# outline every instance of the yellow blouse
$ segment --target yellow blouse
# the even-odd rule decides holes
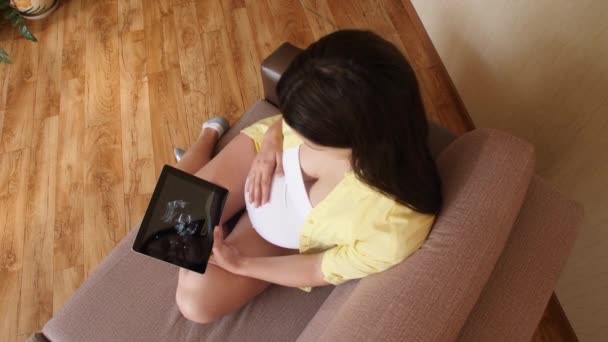
[[[324,252],[322,260],[322,272],[326,281],[336,285],[351,279],[361,278],[367,275],[383,271],[401,262],[423,245],[436,216],[416,212],[375,190],[356,178],[353,172],[349,172],[327,196],[312,209],[301,230],[299,250],[301,254],[311,254]],[[258,151],[265,131],[277,120],[281,118],[281,114],[259,121],[241,131],[253,139]],[[283,122],[284,149],[295,147],[302,143],[289,126]],[[308,292],[311,288],[302,288]]]

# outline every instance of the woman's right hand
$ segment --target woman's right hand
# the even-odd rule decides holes
[[[275,175],[279,176],[283,176],[282,154],[283,150],[283,146],[282,131],[276,132],[277,126],[274,125],[265,136],[260,149],[253,162],[248,176],[248,180],[246,188],[249,198],[249,202],[254,204],[255,207],[265,204],[269,201],[272,179]]]

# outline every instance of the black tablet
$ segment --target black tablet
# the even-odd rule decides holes
[[[136,252],[200,273],[204,274],[213,244],[213,229],[219,222],[228,191],[224,188],[189,174],[165,164],[153,193],[132,248]]]

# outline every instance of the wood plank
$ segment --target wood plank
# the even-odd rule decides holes
[[[205,63],[207,66],[208,95],[205,111],[192,116],[192,122],[191,126],[197,135],[200,131],[201,123],[212,117],[219,116],[224,116],[232,123],[236,122],[245,109],[239,88],[239,84],[229,40],[226,30],[222,30],[205,33],[202,36]]]
[[[4,63],[0,63],[0,112],[4,111],[6,106],[8,88],[9,82],[8,78],[9,72],[15,66],[8,64]],[[0,48],[4,49],[9,55],[9,59],[13,58],[11,55],[14,46],[14,42],[12,39],[7,41],[0,41]],[[0,118],[0,132],[2,132],[2,118]]]
[[[26,223],[25,217],[27,184],[27,176],[29,168],[29,150],[19,150],[17,151],[0,154],[0,271],[4,271],[9,272],[21,270],[22,266],[24,235],[24,229],[15,229],[15,227],[24,227]]]
[[[243,107],[247,108],[264,95],[260,71],[261,60],[257,52],[246,8],[242,7],[231,9],[229,4],[222,0],[225,22],[234,64],[238,79]]]
[[[201,39],[200,28],[196,15],[196,8],[194,3],[188,3],[173,8],[177,37],[177,47],[180,59],[180,71],[182,82],[182,89],[185,108],[185,112],[187,119],[187,133],[188,143],[184,147],[190,146],[198,136],[200,132],[200,123],[194,123],[194,118],[206,117],[207,106],[206,104],[207,100],[210,96],[209,91],[212,86],[207,79],[207,71],[208,67],[204,57],[204,53]]]
[[[327,2],[327,0],[301,0],[302,5],[310,27],[316,41],[323,36],[335,31],[338,29],[335,20]]]
[[[6,115],[6,110],[0,110],[0,152],[2,148],[2,139],[1,141],[2,136],[1,135],[3,130],[4,120],[4,119]]]
[[[13,152],[0,154],[0,308],[0,341],[17,341],[17,337],[22,268],[23,264],[24,227],[26,223],[25,216],[27,185],[27,171],[29,167],[29,150],[20,150]],[[14,229],[18,226],[22,229]]]
[[[0,142],[0,153],[17,150],[31,146],[31,140],[33,128],[36,84],[38,72],[38,45],[23,39],[18,39],[13,42],[13,46],[11,52],[11,59],[19,62],[10,66],[6,80],[6,93],[2,134]]]
[[[6,106],[8,87],[8,78],[9,72],[11,65],[4,63],[0,63],[0,153],[2,150],[2,134],[4,122],[4,118],[6,114]],[[13,41],[4,42],[0,41],[0,48],[4,49],[9,55],[12,49]]]
[[[84,60],[85,56],[85,39],[86,16],[79,15],[82,5],[80,0],[73,0],[64,4],[65,12],[60,16],[63,20],[63,50],[61,66],[61,76],[58,137],[57,164],[57,184],[55,205],[56,211],[54,229],[53,277],[53,312],[57,311],[74,287],[79,285],[84,279],[84,166],[83,162],[85,121],[84,89],[86,81]],[[80,269],[82,276],[78,279],[72,279],[74,269]],[[70,279],[76,283],[70,285],[66,283]]]
[[[125,225],[128,232],[132,229],[136,229],[139,225],[144,215],[148,205],[151,197],[151,193],[149,194],[125,194],[124,198],[126,211],[125,214]]]
[[[333,0],[328,0],[328,4],[337,25],[341,29],[363,29],[370,30],[381,36],[395,45],[403,53],[405,53],[405,48],[392,24],[382,9],[382,5],[374,1],[358,1],[340,2]]]
[[[202,33],[215,31],[221,29],[225,28],[222,4],[219,0],[207,0],[205,1],[198,1],[195,3],[196,9],[196,14],[199,23],[200,29]]]
[[[151,127],[152,129],[152,139],[154,154],[155,175],[159,176],[163,165],[168,164],[173,165],[175,161],[173,154],[173,147],[184,147],[188,146],[188,128],[182,91],[180,69],[174,68],[169,70],[148,74],[148,85]]]
[[[224,24],[224,17],[222,5],[219,1],[211,1],[216,3],[213,7],[213,17],[221,18],[222,24],[214,26],[206,25],[199,19],[199,25],[203,28],[201,32],[202,46],[206,68],[207,94],[205,108],[201,111],[190,116],[190,125],[192,134],[198,136],[202,122],[212,117],[220,115],[225,117],[233,124],[245,109],[237,75],[237,70],[228,32],[228,25]],[[197,13],[201,13],[200,3],[196,3]],[[210,30],[214,27],[218,30]]]
[[[84,98],[84,79],[74,79],[62,82],[62,94],[59,118],[59,133],[57,159],[57,171],[56,212],[54,231],[54,270],[58,272],[84,264],[84,242],[83,238],[84,212],[84,166],[83,162],[85,135]]]
[[[0,25],[0,43],[11,41],[13,40],[15,35],[18,34],[14,28],[10,25]],[[1,47],[3,45],[1,44],[0,44]]]
[[[85,245],[84,252],[85,278],[90,274],[124,236],[126,231],[124,226],[123,175],[120,122],[111,122],[85,129],[85,163],[84,234]]]
[[[64,24],[63,37],[62,59],[61,68],[62,68],[61,79],[65,81],[77,78],[84,80],[85,74],[87,70],[85,66],[85,53],[86,43],[85,39],[87,20],[86,15],[82,15],[85,10],[83,7],[82,0],[70,0],[61,4],[65,9],[63,16],[63,26]]]
[[[156,180],[153,158],[154,151],[152,145],[152,130],[150,124],[150,116],[144,30],[121,34],[120,41],[121,47],[120,70],[120,80],[121,88],[120,93],[122,132],[122,154],[124,181],[124,193],[149,193],[153,191]]]
[[[410,22],[412,23],[411,28],[415,31],[421,43],[420,48],[426,51],[429,62],[436,61],[436,64],[430,68],[420,68],[425,70],[417,74],[423,92],[428,92],[426,96],[426,101],[436,108],[436,114],[445,125],[452,131],[462,133],[474,129],[474,124],[458,92],[434,47],[431,40],[426,31],[411,2],[407,0],[401,0]],[[445,98],[437,98],[443,91]],[[430,82],[426,83],[425,79]],[[406,34],[401,34],[402,37]]]
[[[435,51],[430,40],[425,37],[419,30],[420,23],[411,20],[410,14],[401,0],[380,0],[380,6],[397,32],[402,42],[405,49],[405,53],[415,70],[436,66],[442,62]]]
[[[39,329],[52,317],[53,303],[53,254],[57,157],[58,127],[58,116],[53,116],[42,120],[39,131],[33,133],[40,136],[38,143],[30,149],[30,163],[27,172],[28,176],[27,201],[25,216],[27,224],[25,224],[22,278],[20,298],[18,334],[28,333]]]
[[[168,3],[173,7],[180,6],[189,3],[193,2],[195,0],[167,0]]]
[[[19,321],[20,294],[22,286],[24,235],[27,192],[29,161],[30,156],[29,149],[22,149],[31,143],[27,137],[32,126],[33,114],[33,101],[35,90],[35,77],[37,50],[31,42],[16,42],[12,40],[14,29],[8,25],[3,25],[1,39],[11,39],[0,42],[0,46],[6,50],[14,65],[0,64],[0,255],[0,324],[0,341],[18,341]],[[14,98],[8,102],[9,95],[14,96],[30,96],[28,104],[24,99]],[[15,152],[2,153],[11,150]]]
[[[230,12],[230,11],[242,8],[245,8],[245,0],[222,0],[222,5],[225,10]]]
[[[37,34],[39,52],[38,73],[36,88],[36,99],[34,103],[34,125],[37,125],[44,118],[59,114],[61,75],[63,40],[63,32],[64,24],[62,19],[65,8],[61,5],[54,14],[40,21],[40,30]]]
[[[148,73],[155,73],[168,70],[175,68],[179,68],[179,58],[176,41],[175,25],[173,16],[172,7],[167,1],[161,0],[147,0],[146,4],[143,8],[145,36],[146,40],[146,53],[147,69]]]
[[[83,153],[85,122],[83,97],[84,99],[84,80],[78,79],[74,79],[64,82],[59,121],[59,139],[57,163],[56,217],[54,226],[53,283],[53,313],[55,313],[71,295],[84,279],[84,243],[83,239],[84,213],[84,172],[81,157]]]
[[[460,117],[462,110],[459,106],[459,98],[453,91],[448,82],[446,82],[444,70],[441,66],[437,66],[430,68],[419,69],[417,75],[421,85],[421,91],[425,93],[423,96],[426,101],[426,108],[436,116],[445,127],[449,127],[454,133],[459,134],[465,133],[471,129],[467,123],[463,121]]]
[[[0,311],[0,340],[10,342],[23,341],[22,339],[18,339],[18,314],[21,286],[21,270],[15,271],[0,271],[0,307],[3,307]]]
[[[118,2],[118,31],[122,33],[127,32],[144,30],[144,22],[143,7],[142,0],[122,0]]]
[[[84,245],[84,269],[86,278],[124,235],[122,197],[123,185],[121,138],[120,86],[118,34],[118,6],[116,1],[106,1],[104,2],[90,2],[86,4],[88,12],[86,43],[86,80],[84,104],[85,111],[84,168],[84,241],[95,241]]]
[[[86,42],[86,80],[84,104],[85,108],[84,159],[84,226],[83,235],[86,242],[84,246],[84,273],[86,278],[109,253],[124,235],[125,229],[123,225],[124,209],[122,203],[123,189],[123,175],[121,133],[119,45],[118,32],[118,1],[87,2],[88,16]]]
[[[297,0],[268,0],[269,5],[275,22],[274,29],[275,29],[274,34],[281,42],[287,41],[299,47],[305,48],[315,40],[309,25],[301,3]]]
[[[87,7],[86,50],[86,70],[87,74],[85,92],[86,103],[85,101],[86,126],[90,127],[120,120],[120,93],[119,73],[117,69],[118,61],[118,37],[117,33],[118,23],[117,1],[107,1],[103,2],[89,1]]]
[[[277,30],[276,28],[275,21],[272,15],[268,15],[272,12],[266,0],[246,0],[246,6],[249,19],[258,54],[262,60],[271,54],[282,42],[280,38],[273,33]]]

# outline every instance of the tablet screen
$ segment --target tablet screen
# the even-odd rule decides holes
[[[227,190],[221,187],[167,165],[165,165],[162,171],[147,209],[133,246],[133,250],[157,259],[204,274],[213,244],[213,229],[219,222],[227,194]]]

